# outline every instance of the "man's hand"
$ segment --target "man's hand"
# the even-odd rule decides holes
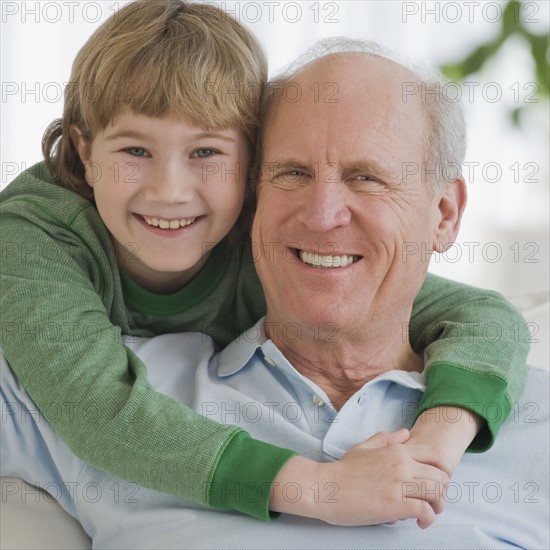
[[[434,505],[443,498],[443,489],[450,479],[446,473],[450,468],[448,460],[438,449],[430,445],[419,444],[403,445],[410,437],[407,429],[391,433],[380,433],[353,447],[339,461],[327,463],[317,463],[302,457],[293,457],[282,469],[273,486],[271,510],[316,518],[337,525],[367,525],[391,522],[401,519],[416,518],[419,526],[424,529],[435,521]],[[285,496],[285,486],[288,482],[300,487],[301,497],[290,502]]]

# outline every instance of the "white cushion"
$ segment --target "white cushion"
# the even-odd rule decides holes
[[[528,356],[527,363],[530,365],[546,369],[550,369],[550,291],[540,291],[536,292],[526,293],[508,297],[509,300],[521,311],[525,318],[530,332],[531,350]]]

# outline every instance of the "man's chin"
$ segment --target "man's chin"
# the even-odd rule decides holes
[[[311,307],[313,303],[307,303],[301,308],[289,307],[285,312],[284,321],[277,321],[274,317],[266,320],[266,328],[278,334],[285,342],[297,345],[300,340],[318,343],[334,344],[339,342],[343,335],[352,332],[358,328],[356,319],[364,319],[364,316],[359,317],[340,308],[328,307],[324,309]]]

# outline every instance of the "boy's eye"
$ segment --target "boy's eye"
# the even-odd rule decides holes
[[[148,155],[147,151],[145,149],[138,147],[129,147],[124,149],[123,150],[123,151],[134,157],[143,157]]]
[[[213,149],[209,148],[200,148],[202,149],[197,149],[193,154],[192,156],[200,158],[206,158],[212,156],[217,153],[217,151]]]

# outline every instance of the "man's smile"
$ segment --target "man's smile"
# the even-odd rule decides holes
[[[296,250],[296,254],[301,261],[306,264],[318,268],[326,269],[346,267],[358,261],[362,257],[355,255],[322,255],[317,252],[309,252],[297,249]]]

